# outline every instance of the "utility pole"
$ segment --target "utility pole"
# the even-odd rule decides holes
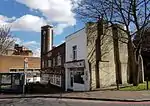
[[[24,58],[24,77],[23,90],[23,96],[25,94],[25,90],[26,82],[26,70],[28,67],[28,58]]]

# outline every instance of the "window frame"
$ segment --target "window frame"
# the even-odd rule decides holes
[[[73,57],[72,56],[73,60],[77,60],[77,45],[75,45],[72,47],[72,51]]]

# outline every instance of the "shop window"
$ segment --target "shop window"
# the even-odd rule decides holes
[[[84,84],[84,82],[83,78],[84,72],[76,72],[74,75],[74,83],[77,83]]]
[[[73,51],[73,60],[76,60],[77,58],[77,46],[76,45],[72,47]]]
[[[11,75],[2,75],[1,79],[1,83],[4,84],[11,84]]]
[[[61,76],[60,75],[56,75],[55,80],[55,84],[59,86],[61,86]]]
[[[13,82],[12,80],[12,86],[13,84],[16,85],[20,85],[20,75],[18,74],[13,74],[13,78],[12,76],[13,80],[12,78]]]
[[[36,76],[39,77],[40,77],[40,73],[36,73]]]
[[[53,75],[50,75],[49,77],[50,83],[53,83]]]

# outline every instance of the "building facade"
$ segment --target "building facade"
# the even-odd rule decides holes
[[[52,27],[47,25],[48,26],[43,26],[41,29],[41,64],[42,76],[43,82],[44,80],[47,84],[48,82],[54,85],[63,89],[65,89],[65,70],[64,66],[65,60],[65,43],[62,44],[56,47],[53,46],[53,29]]]
[[[87,60],[87,46],[86,48],[87,41],[87,37],[85,32],[85,28],[82,29],[66,37],[66,61],[65,65],[66,77],[66,90],[84,91],[88,91],[89,89],[89,68]]]
[[[12,55],[25,56],[33,56],[33,52],[27,48],[23,46],[18,45],[20,44],[16,44],[15,43],[14,48],[10,49],[7,49],[5,55],[11,56]]]
[[[65,43],[64,43],[60,45],[59,46],[52,49],[51,51],[47,52],[47,54],[43,56],[44,62],[46,64],[42,64],[45,65],[44,68],[41,69],[44,70],[45,75],[46,74],[48,74],[48,80],[50,83],[63,89],[65,89],[65,70],[64,66],[65,60]]]
[[[107,26],[100,26],[96,23],[87,23],[86,27],[66,37],[66,61],[65,65],[66,77],[66,90],[80,91],[84,91],[93,90],[97,88],[101,88],[106,87],[113,85],[116,85],[116,83],[123,84],[127,84],[127,61],[128,57],[127,52],[127,45],[123,43],[120,42],[118,38],[117,41],[114,36],[126,36],[123,34],[119,34],[119,30],[117,30],[113,27],[110,28],[106,30],[105,27]],[[99,37],[98,35],[100,35],[100,39]],[[117,63],[116,65],[116,61],[118,61]]]
[[[40,82],[40,59],[39,57],[35,57],[21,56],[11,55],[13,56],[1,55],[0,56],[0,73],[23,73],[24,71],[24,58],[28,58],[28,66],[26,70],[27,76],[27,82]]]

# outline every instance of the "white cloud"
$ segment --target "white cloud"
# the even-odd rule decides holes
[[[36,57],[40,57],[41,50],[39,49],[41,48],[36,48],[38,49],[33,50],[33,56]]]
[[[31,31],[40,32],[40,30],[41,26],[46,25],[46,21],[44,19],[37,16],[35,16],[27,14],[28,15],[25,15],[17,19],[12,23],[11,22],[13,30],[18,30]]]
[[[72,8],[73,6],[71,0],[16,0],[17,2],[25,5],[31,9],[35,10],[36,11],[40,11],[47,20],[51,23],[55,23],[59,24],[55,26],[57,26],[60,27],[55,29],[58,31],[56,34],[60,34],[63,30],[65,28],[69,26],[75,25],[76,23],[76,19],[74,18],[75,14],[72,12]],[[63,27],[62,25],[63,23]]]
[[[58,24],[54,29],[55,34],[57,35],[62,33],[64,28],[65,28],[69,25],[65,24]]]
[[[32,50],[34,58],[35,57],[40,57],[40,43],[35,41],[28,41],[24,42],[21,44],[28,48]]]
[[[0,15],[0,25],[8,25],[8,24],[16,19],[15,17],[8,18],[7,16]]]
[[[15,17],[9,18],[6,16],[0,15],[0,20],[5,22],[9,22],[15,20],[17,18]]]
[[[20,44],[22,43],[21,39],[16,37],[12,39],[16,40],[15,41],[15,43]]]
[[[41,45],[35,41],[27,41],[29,42],[24,42],[23,44],[24,46],[28,46],[33,45],[34,46],[35,45],[39,46],[37,45]]]
[[[75,25],[76,23],[75,15],[72,11],[73,6],[71,0],[16,0],[17,2],[22,4],[28,7],[29,7],[29,9],[35,12],[43,13],[42,14],[43,16],[41,17],[28,14],[22,16],[18,18],[14,17],[9,17],[1,15],[0,16],[0,24],[4,24],[2,25],[8,24],[12,26],[12,30],[19,31],[17,30],[26,31],[31,31],[40,32],[41,25],[42,26],[48,24],[53,25],[51,24],[55,24],[54,28],[55,32],[55,34],[60,34],[62,33],[64,28]]]
[[[16,31],[29,31],[40,32],[41,26],[46,25],[47,23],[44,19],[40,17],[27,14],[21,17],[16,19],[15,17],[9,18],[5,16],[1,15],[0,16],[0,25],[9,25],[11,26],[11,30]]]

